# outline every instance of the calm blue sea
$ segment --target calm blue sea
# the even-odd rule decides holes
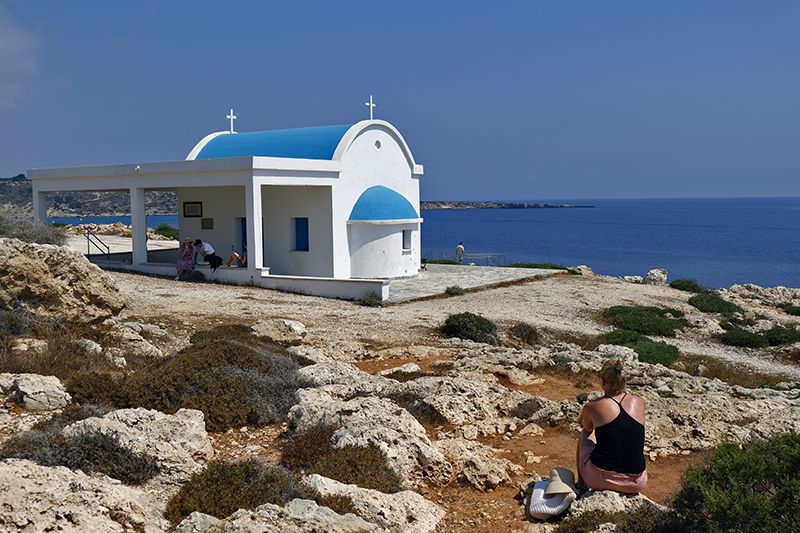
[[[669,271],[670,278],[692,277],[709,286],[720,287],[749,282],[767,286],[780,285],[800,287],[800,198],[759,198],[749,199],[585,200],[561,200],[557,202],[596,206],[590,209],[484,209],[423,211],[422,247],[424,257],[452,257],[456,243],[463,241],[467,252],[479,262],[486,255],[498,256],[506,262],[553,262],[568,265],[586,264],[599,273],[613,275],[644,275],[650,268],[663,267]],[[154,227],[161,222],[177,225],[177,216],[148,216],[148,226]],[[83,222],[130,222],[129,217],[84,217]],[[75,219],[55,218],[59,221],[74,223]]]

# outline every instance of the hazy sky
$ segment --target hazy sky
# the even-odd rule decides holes
[[[401,130],[426,172],[421,181],[423,199],[518,199],[800,195],[800,1],[592,1],[458,2],[374,1],[265,2],[0,0],[0,177],[39,167],[183,159],[201,136],[227,127],[226,112],[234,106],[239,131],[354,122],[366,117],[365,98],[374,93],[377,117],[391,121]]]

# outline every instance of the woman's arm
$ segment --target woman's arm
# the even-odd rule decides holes
[[[578,422],[582,429],[590,433],[594,430],[594,424],[593,419],[591,415],[591,403],[587,403],[584,407],[578,419]]]

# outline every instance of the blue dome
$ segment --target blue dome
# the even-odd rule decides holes
[[[331,159],[341,139],[352,126],[351,124],[314,127],[217,135],[206,144],[195,157],[196,160],[255,156],[312,159]]]
[[[363,192],[352,209],[349,220],[354,221],[403,220],[419,218],[417,212],[410,202],[402,195],[395,191],[384,186],[373,186]]]

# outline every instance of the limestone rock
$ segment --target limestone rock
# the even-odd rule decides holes
[[[102,353],[103,348],[100,344],[90,339],[80,338],[74,343],[88,355],[94,355]]]
[[[47,341],[39,339],[29,338],[17,338],[12,340],[11,345],[11,351],[19,355],[23,354],[38,355],[45,353],[48,349],[49,345]]]
[[[503,483],[508,483],[511,479],[511,474],[521,471],[521,467],[505,459],[498,458],[494,449],[481,443],[460,438],[451,438],[437,441],[436,445],[454,466],[455,473],[461,479],[465,480],[479,490],[492,489]]]
[[[621,359],[625,363],[636,361],[638,361],[638,354],[631,348],[617,345],[603,344],[599,346],[594,350],[612,357]]]
[[[416,533],[428,533],[434,531],[445,514],[444,509],[415,492],[408,490],[392,494],[387,494],[374,490],[362,488],[355,485],[342,483],[316,474],[303,477],[303,483],[319,492],[323,496],[344,496],[351,500],[359,516],[374,524],[393,532]]]
[[[642,284],[649,285],[654,285],[663,286],[667,284],[668,272],[664,269],[659,268],[650,270],[642,279]]]
[[[391,375],[396,374],[412,374],[421,372],[421,368],[417,364],[413,363],[407,363],[399,367],[396,367],[383,370],[377,373],[381,376],[387,376],[391,377]]]
[[[637,284],[642,284],[643,280],[643,276],[623,276],[620,278],[627,282]]]
[[[734,297],[734,299],[759,301],[769,306],[774,307],[786,303],[792,303],[795,305],[800,305],[800,289],[796,288],[789,288],[781,286],[773,287],[763,287],[753,284],[742,284],[740,285],[733,285],[729,289],[720,291],[721,293]]]
[[[665,511],[668,509],[642,495],[626,495],[612,491],[594,491],[590,490],[573,502],[568,512],[568,516],[579,516],[584,513],[593,511],[620,512],[632,512],[644,505],[654,507],[659,510]]]
[[[225,519],[221,520],[199,513],[194,513],[181,522],[174,531],[177,533],[293,533],[314,532],[337,533],[375,533],[383,531],[383,529],[353,514],[340,515],[327,507],[321,507],[311,500],[294,499],[282,507],[272,504],[265,504],[253,510],[240,510]]]
[[[49,410],[64,407],[71,401],[71,397],[61,383],[59,379],[54,376],[43,376],[35,374],[11,374],[5,373],[0,375],[0,390],[11,398],[17,404],[27,409],[40,410]]]
[[[340,427],[333,435],[335,447],[354,446],[374,446],[383,451],[389,464],[409,487],[423,479],[446,484],[452,473],[452,467],[440,452],[431,443],[422,425],[407,411],[388,399],[372,397],[357,397],[347,401],[339,399],[322,389],[301,389],[298,394],[298,404],[291,408],[288,416],[297,431],[303,431],[317,425],[335,425]]]
[[[99,322],[120,312],[125,304],[125,299],[110,276],[79,253],[66,247],[26,243],[16,239],[0,238],[0,278],[3,282],[0,286],[0,308],[18,308],[28,312],[39,318],[48,319],[56,318],[72,322]]]
[[[252,326],[252,330],[255,335],[275,343],[287,346],[293,346],[301,344],[307,333],[307,327],[299,321],[287,319],[269,319],[260,321]]]
[[[0,531],[41,532],[47,531],[86,532],[112,532],[135,531],[160,532],[170,530],[170,525],[163,517],[163,505],[155,500],[152,496],[137,488],[125,486],[118,481],[104,476],[91,476],[63,467],[45,467],[26,460],[8,459],[0,462]]]
[[[137,408],[116,410],[106,414],[102,418],[94,417],[82,420],[65,427],[62,434],[69,436],[97,432],[117,438],[121,445],[136,452],[153,456],[157,461],[163,477],[171,482],[185,482],[191,474],[201,468],[201,464],[213,456],[213,450],[205,428],[203,412],[191,409],[180,409],[173,416],[153,410]]]

